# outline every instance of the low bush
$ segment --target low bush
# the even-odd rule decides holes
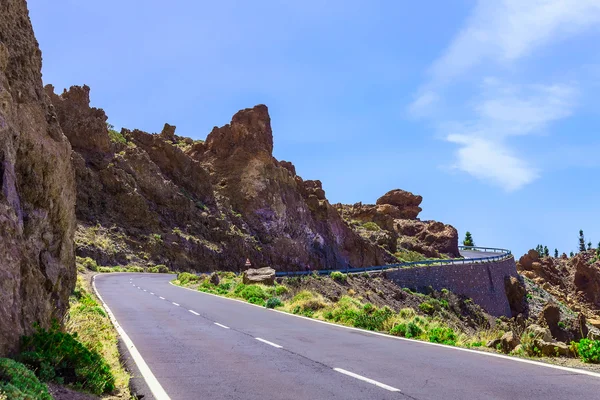
[[[273,297],[268,299],[265,306],[267,307],[265,308],[275,309],[273,308],[279,307],[283,305],[283,303],[280,299],[276,297]]]
[[[94,272],[98,272],[98,268],[99,268],[95,260],[89,257],[82,258],[77,256],[76,259],[77,264],[79,264],[85,268],[89,270]]]
[[[179,273],[177,278],[179,281],[181,285],[185,285],[189,283],[191,283],[198,282],[201,278],[200,276],[186,272],[181,272],[183,273]]]
[[[277,285],[275,288],[275,294],[278,296],[280,296],[288,292],[288,288],[286,286],[282,285]]]
[[[152,273],[169,273],[170,271],[166,266],[161,264],[162,265],[158,265],[150,267],[147,270],[147,272]]]
[[[39,381],[35,374],[24,365],[13,360],[5,358],[0,358],[0,399],[21,400],[53,400],[47,389],[46,385]]]
[[[266,293],[261,286],[255,285],[245,285],[241,284],[236,288],[236,294],[245,299],[249,301],[253,298],[263,300],[263,305],[265,300],[266,300],[270,297],[268,293]],[[257,302],[253,304],[258,304]],[[242,288],[240,289],[240,285]]]
[[[379,231],[382,229],[374,222],[367,222],[363,224],[362,223],[363,228],[367,230],[368,231]]]
[[[130,266],[126,268],[126,272],[140,273],[145,271],[144,270],[142,267],[136,266]]]
[[[265,301],[263,298],[255,297],[250,297],[247,301],[252,304],[260,305],[263,306],[265,305]]]
[[[346,282],[348,277],[347,274],[337,271],[333,271],[332,273],[331,271],[330,277],[334,280],[344,283]]]
[[[406,323],[402,323],[394,326],[390,332],[393,335],[400,336],[408,338],[417,338],[423,333],[423,329],[413,321]]]
[[[600,363],[600,341],[596,340],[585,339],[581,339],[576,347],[577,353],[583,362],[588,363]]]
[[[448,327],[435,327],[428,331],[428,339],[430,342],[451,345],[456,345],[457,336],[453,329]]]
[[[66,333],[61,331],[58,324],[55,320],[50,329],[46,330],[37,325],[35,333],[30,336],[23,336],[20,358],[22,362],[31,367],[38,377],[44,381],[52,381],[62,384],[70,384],[79,389],[83,389],[96,394],[100,394],[113,391],[115,387],[115,380],[107,363],[97,352],[89,349],[77,340],[77,334]]]

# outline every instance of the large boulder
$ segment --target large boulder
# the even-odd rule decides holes
[[[394,189],[385,194],[376,201],[376,205],[391,205],[397,207],[399,211],[400,218],[405,219],[416,219],[422,210],[419,206],[423,200],[422,196],[418,195],[399,189]]]
[[[500,342],[501,347],[503,352],[505,353],[509,353],[515,349],[521,342],[520,337],[510,330],[509,332],[507,332],[501,337]]]
[[[76,273],[73,243],[75,224],[75,179],[71,163],[71,146],[61,130],[56,113],[43,89],[41,73],[42,59],[29,17],[26,0],[3,0],[0,5],[0,304],[0,357],[14,353],[18,350],[20,337],[33,332],[35,322],[46,329],[54,318],[62,320],[69,306],[68,299],[75,285]]]
[[[243,274],[243,284],[255,284],[259,283],[267,285],[273,285],[275,281],[275,275],[276,271],[272,268],[268,267],[262,267],[264,268],[252,269],[245,270]]]
[[[525,329],[525,333],[535,339],[539,339],[549,343],[553,341],[552,335],[549,329],[541,326],[537,324],[532,324]]]

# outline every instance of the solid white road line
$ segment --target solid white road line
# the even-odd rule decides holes
[[[171,303],[176,306],[181,306],[177,303],[173,302]]]
[[[111,310],[104,301],[96,288],[95,281],[96,276],[94,276],[92,282],[93,289],[102,304],[115,328],[123,340],[134,361],[156,400],[170,400],[170,398],[152,372],[130,338],[119,324]]]
[[[276,344],[268,341],[261,338],[254,338],[257,340],[272,346],[278,348],[282,348],[282,346]]]
[[[341,373],[355,378],[372,384],[392,392],[400,392],[400,390],[398,389],[382,383],[351,372],[340,368],[332,368],[336,371]]]
[[[189,312],[195,315],[199,316],[200,314],[192,310],[188,310]]]
[[[165,298],[161,296],[159,296],[159,298],[165,300]]]
[[[214,322],[214,324],[221,327],[225,329],[230,329],[230,328],[226,326],[216,322]]]

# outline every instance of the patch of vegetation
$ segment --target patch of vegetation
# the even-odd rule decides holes
[[[394,256],[401,262],[412,262],[423,261],[427,259],[425,256],[420,253],[414,251],[406,250],[402,250],[400,251],[395,253]]]
[[[95,351],[102,356],[110,368],[110,370],[115,379],[115,386],[122,392],[128,394],[129,375],[123,367],[120,361],[120,354],[118,348],[118,337],[117,333],[104,310],[91,292],[87,282],[82,277],[78,277],[76,287],[70,299],[70,309],[65,325],[65,329],[69,332],[77,335],[77,339],[91,350]]]
[[[451,345],[456,345],[457,336],[454,330],[448,327],[435,327],[428,332],[428,337],[430,342]]]
[[[348,277],[348,275],[338,271],[332,271],[330,275],[331,278],[337,281],[344,283],[346,282]]]
[[[95,394],[109,393],[115,389],[115,379],[108,364],[96,350],[90,349],[78,340],[77,334],[62,332],[58,324],[55,320],[49,330],[37,326],[34,334],[22,338],[22,351],[19,357],[20,361],[31,367],[38,377],[44,381],[52,381],[61,384],[72,384],[75,388],[88,391]]]
[[[190,283],[198,282],[199,281],[201,277],[197,275],[186,272],[181,272],[183,273],[179,273],[177,279],[180,284],[183,285]]]
[[[147,271],[147,272],[152,273],[169,273],[170,271],[165,265],[161,264],[159,265],[153,266],[148,268]]]
[[[82,258],[82,257],[77,256],[76,259],[76,263],[86,269],[95,272],[97,272],[99,267],[98,266],[96,262],[96,261],[89,257]]]
[[[596,340],[585,339],[581,339],[579,343],[577,343],[576,348],[576,352],[583,362],[588,363],[600,363],[600,341]]]
[[[376,223],[372,222],[366,222],[362,224],[362,227],[368,231],[380,231],[381,229]]]
[[[276,297],[272,297],[268,299],[265,306],[266,306],[266,308],[274,309],[274,308],[283,306],[283,302],[278,298]]]
[[[5,358],[0,358],[0,399],[21,400],[53,400],[47,389],[46,385],[41,382],[26,366],[13,360]]]

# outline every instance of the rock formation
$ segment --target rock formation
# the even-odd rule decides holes
[[[524,277],[528,278],[574,310],[582,312],[591,322],[600,326],[600,261],[593,250],[582,252],[570,258],[565,256],[557,258],[551,257],[540,257],[536,250],[531,250],[521,258],[517,264],[518,270]]]
[[[17,351],[20,335],[31,333],[35,322],[47,327],[53,318],[62,319],[68,307],[68,298],[75,284],[75,270],[73,240],[75,225],[75,179],[70,159],[71,148],[60,127],[55,111],[43,90],[41,75],[41,53],[35,39],[25,0],[3,0],[0,4],[0,356]]]
[[[422,209],[418,206],[422,202],[422,197],[400,189],[396,189],[388,192],[377,200],[375,205],[357,203],[351,206],[339,204],[335,205],[344,218],[358,230],[362,236],[393,253],[404,251],[413,251],[428,257],[440,257],[444,255],[452,257],[458,257],[458,233],[454,227],[435,221],[421,221],[416,218]]]

